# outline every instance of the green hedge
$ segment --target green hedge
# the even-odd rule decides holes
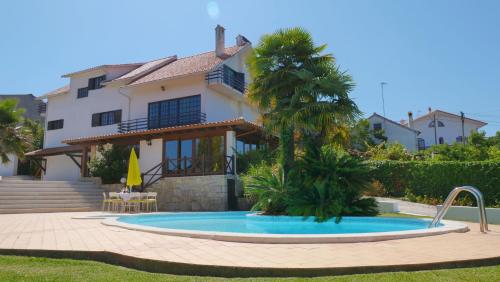
[[[406,189],[410,189],[412,193],[418,196],[426,196],[434,198],[445,198],[454,187],[468,185],[476,187],[483,193],[487,205],[491,205],[500,203],[500,161],[476,161],[472,162],[452,161],[371,161],[373,178],[381,183],[389,195],[399,197],[404,196]]]

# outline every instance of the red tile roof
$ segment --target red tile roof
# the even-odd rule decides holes
[[[131,131],[124,133],[116,133],[101,135],[62,140],[62,143],[73,145],[77,144],[97,142],[104,141],[108,141],[114,139],[118,139],[128,137],[137,137],[151,135],[155,135],[163,133],[173,132],[194,129],[202,129],[218,127],[233,126],[242,126],[246,128],[250,128],[253,130],[264,130],[261,126],[255,123],[247,121],[242,118],[213,122],[209,122],[194,124],[175,126],[170,127],[153,129],[145,130]]]
[[[192,56],[181,58],[170,63],[149,74],[142,77],[131,83],[130,85],[135,85],[184,75],[196,73],[209,71],[225,60],[216,56],[214,51],[204,53]],[[242,46],[234,46],[226,48],[225,49],[226,58],[233,56],[239,51],[247,45]]]
[[[51,91],[41,96],[42,98],[46,98],[47,96],[51,96],[61,94],[68,92],[69,92],[70,88],[70,86],[69,84],[64,86]]]

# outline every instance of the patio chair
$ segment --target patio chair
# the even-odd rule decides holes
[[[157,211],[158,213],[157,202],[157,192],[148,192],[147,195],[146,202],[147,210],[150,211],[151,211],[151,209],[150,205],[154,205],[156,213]]]
[[[141,201],[141,194],[138,192],[132,192],[131,195],[130,199],[128,201],[124,202],[124,209],[122,210],[126,211],[128,207],[129,212],[132,212],[132,209],[134,209],[136,213],[140,211]]]
[[[139,199],[141,200],[140,203],[140,207],[141,211],[147,212],[148,211],[147,209],[147,205],[148,193],[146,192],[141,192],[140,195],[141,198]]]
[[[121,208],[119,207],[123,207],[123,205],[124,201],[122,200],[117,192],[109,192],[109,198],[111,202],[111,210],[113,211],[117,211]]]
[[[105,211],[106,210],[105,208],[107,203],[107,209],[109,211],[110,211],[112,203],[113,203],[112,199],[111,199],[107,196],[105,192],[103,192],[103,196],[102,211]]]

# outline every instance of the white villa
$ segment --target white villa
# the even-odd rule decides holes
[[[430,107],[428,113],[414,119],[412,111],[408,112],[408,121],[403,120],[399,123],[383,117],[375,113],[368,118],[370,125],[373,130],[378,130],[383,129],[386,137],[388,138],[388,142],[397,142],[403,145],[410,151],[422,150],[436,144],[451,144],[456,142],[460,142],[469,136],[471,132],[477,132],[478,129],[488,124],[487,123],[477,120],[447,112],[440,110],[432,110]],[[437,122],[437,128],[435,125]]]
[[[144,187],[169,187],[170,190],[180,189],[182,185],[183,192],[172,191],[174,194],[191,193],[189,197],[206,197],[208,200],[198,199],[198,207],[186,206],[194,202],[190,200],[183,206],[173,207],[178,210],[215,209],[215,210],[226,209],[228,204],[225,198],[228,189],[234,190],[235,169],[235,151],[253,150],[267,141],[257,121],[260,115],[256,108],[249,104],[244,94],[249,77],[245,66],[245,59],[253,46],[243,35],[236,38],[236,45],[225,48],[224,27],[216,26],[216,50],[179,59],[174,55],[144,63],[102,65],[62,75],[69,79],[69,84],[46,94],[42,98],[47,100],[45,148],[26,154],[43,168],[43,180],[76,180],[89,176],[87,162],[98,155],[97,146],[111,144],[134,146],[138,152]],[[211,197],[209,193],[199,194],[204,188],[221,195]],[[188,189],[198,189],[195,196]],[[176,205],[183,205],[182,200],[176,201]]]

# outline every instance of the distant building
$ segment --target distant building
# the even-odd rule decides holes
[[[18,100],[17,108],[24,108],[25,110],[24,117],[33,120],[38,121],[44,125],[44,121],[46,105],[43,101],[38,100],[33,94],[0,94],[0,100],[10,99],[14,99]],[[4,164],[0,163],[0,176],[9,176],[16,175],[18,167],[18,159],[15,155],[9,154],[10,162]]]
[[[422,150],[437,144],[451,144],[457,142],[461,142],[469,136],[473,132],[477,132],[478,129],[486,125],[487,123],[477,120],[465,117],[463,119],[463,127],[462,124],[462,116],[440,110],[431,110],[429,107],[429,112],[422,116],[413,119],[412,111],[408,113],[408,121],[403,120],[399,123],[375,113],[368,118],[372,131],[383,130],[388,142],[396,142],[405,146],[409,151]]]
[[[418,130],[413,129],[406,126],[400,123],[393,121],[382,116],[374,112],[368,119],[371,129],[376,132],[377,131],[383,130],[384,136],[387,137],[387,142],[392,143],[399,143],[405,146],[408,150],[413,152],[417,150],[417,137],[419,133]],[[374,139],[381,142],[383,141],[375,138]]]
[[[418,149],[424,149],[436,144],[451,144],[457,142],[462,142],[463,139],[468,137],[473,132],[477,132],[478,129],[488,124],[478,120],[464,117],[462,128],[462,119],[460,115],[455,114],[439,110],[432,111],[430,108],[428,113],[413,120],[411,111],[409,114],[409,120],[407,126],[416,129],[421,133],[418,137]],[[437,127],[435,126],[437,122]]]

